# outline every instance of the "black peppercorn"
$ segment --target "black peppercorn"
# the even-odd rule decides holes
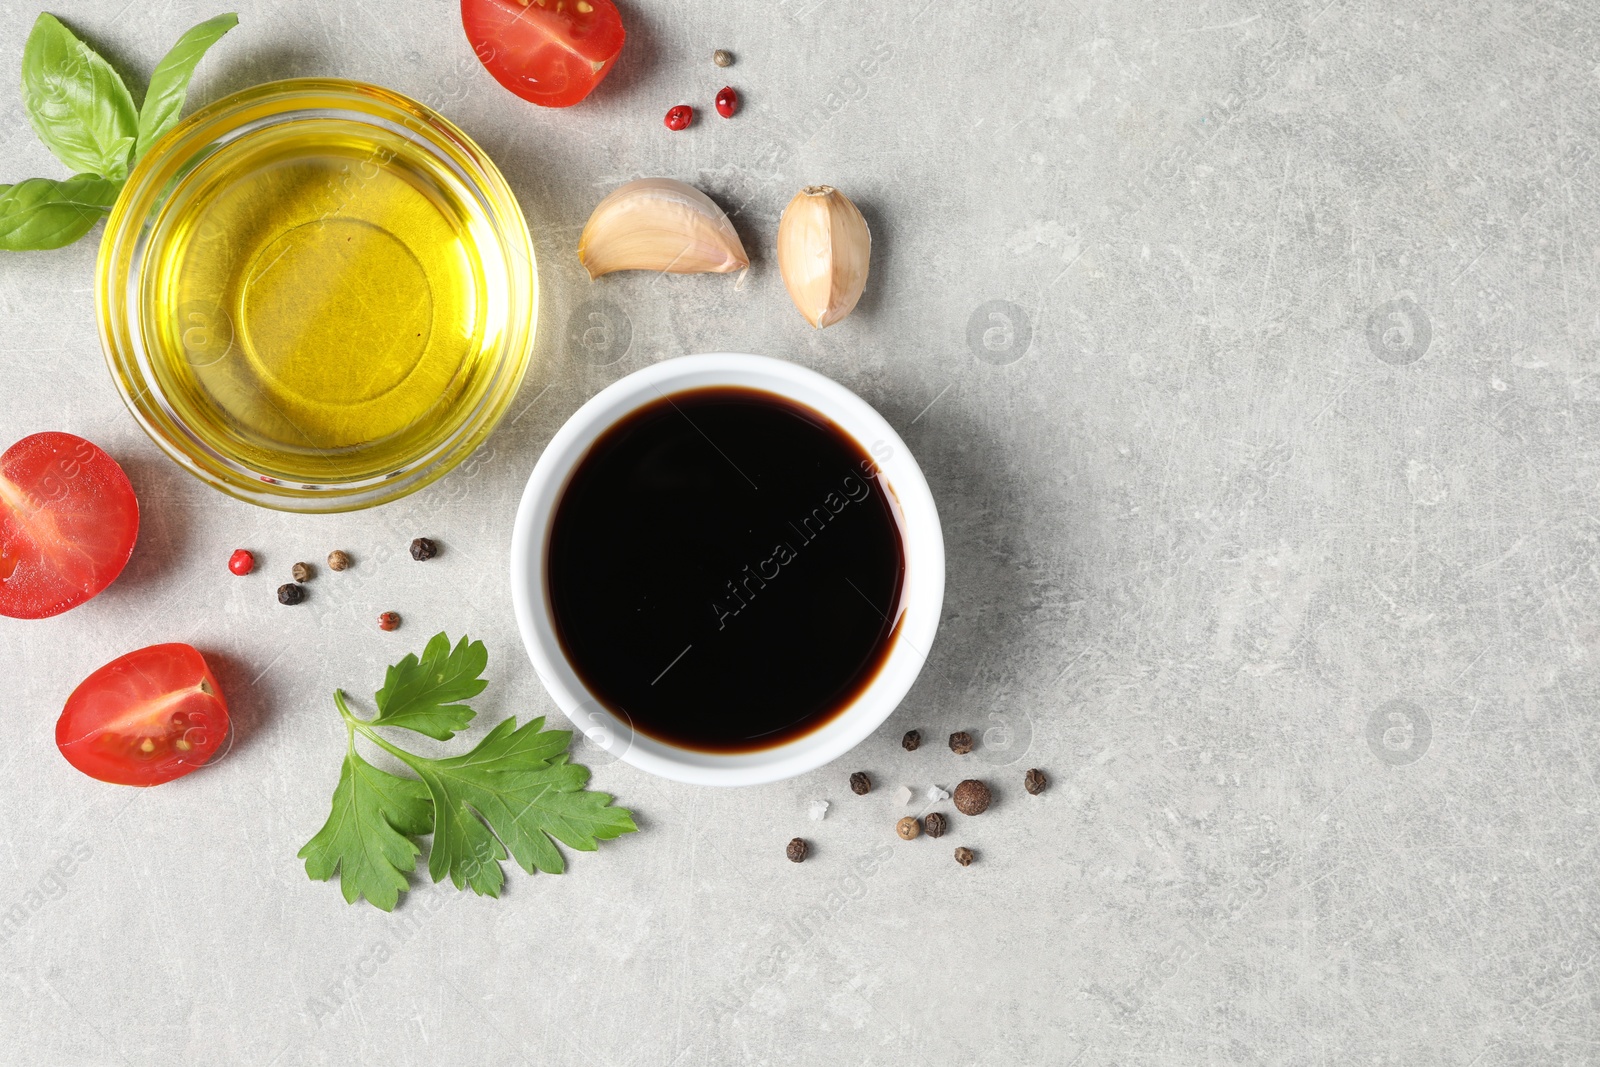
[[[916,730],[909,730],[904,735],[902,739],[902,747],[907,751],[916,751],[920,745],[920,732]]]
[[[953,801],[958,810],[965,815],[974,816],[981,814],[987,809],[991,801],[990,789],[981,780],[969,779],[959,783],[953,794]]]
[[[974,853],[969,848],[963,847],[957,847],[954,852],[954,857],[957,863],[964,867],[971,865],[974,859]]]
[[[949,740],[949,746],[953,753],[962,755],[970,753],[973,748],[973,740],[970,734],[964,731],[958,731],[951,734]]]
[[[313,570],[309,564],[302,562],[296,562],[292,568],[292,574],[293,580],[297,583],[303,583],[309,581],[313,575]]]
[[[865,772],[858,771],[850,775],[849,783],[853,792],[858,795],[865,795],[871,791],[871,779]]]
[[[287,605],[295,605],[301,603],[305,597],[305,591],[301,585],[294,583],[288,583],[279,587],[277,591],[277,597],[280,604]]]
[[[791,862],[798,863],[802,862],[806,857],[808,849],[807,843],[802,838],[796,837],[789,842],[786,848],[786,855]]]
[[[1024,781],[1026,791],[1031,795],[1037,795],[1043,792],[1047,786],[1048,781],[1042,770],[1036,769],[1027,770]]]
[[[437,543],[426,537],[418,537],[411,541],[409,551],[413,559],[419,561],[425,561],[434,557],[438,551]]]
[[[923,817],[923,830],[932,838],[941,837],[946,831],[948,824],[948,819],[941,813],[935,812]]]

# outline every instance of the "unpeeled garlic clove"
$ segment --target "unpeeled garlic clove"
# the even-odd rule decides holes
[[[862,293],[868,274],[871,240],[868,224],[854,204],[836,189],[826,186],[809,186],[796,195],[785,210],[780,223],[777,242],[779,268],[791,298],[804,317],[816,328],[823,328],[842,320],[854,309]]]
[[[671,179],[653,178],[627,182],[605,197],[592,212],[580,238],[578,254],[591,279],[618,270],[650,270],[672,273],[730,272],[746,268],[749,261],[739,237],[725,213],[710,198],[694,187]]]

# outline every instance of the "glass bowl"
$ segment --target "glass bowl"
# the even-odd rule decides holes
[[[178,464],[221,491],[262,506],[297,512],[347,512],[403,497],[447,473],[490,433],[521,384],[530,360],[537,311],[537,276],[528,226],[503,176],[465,133],[423,105],[383,88],[342,80],[300,79],[263,84],[227,97],[197,112],[159,142],[135,168],[109,218],[97,265],[97,302],[103,346],[120,393],[141,426]]]

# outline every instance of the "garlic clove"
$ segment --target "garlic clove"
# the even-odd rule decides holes
[[[870,231],[861,213],[846,196],[830,186],[809,186],[796,195],[785,210],[778,231],[778,262],[788,293],[804,317],[816,328],[825,328],[847,317],[856,306],[867,279],[871,245]]]
[[[578,256],[592,279],[618,270],[650,270],[672,273],[730,272],[748,267],[749,260],[741,241],[725,213],[706,194],[682,182],[662,177],[627,182],[605,197],[592,212],[579,241]]]

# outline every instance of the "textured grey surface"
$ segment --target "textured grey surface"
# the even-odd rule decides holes
[[[1064,1064],[1533,1064],[1600,1060],[1600,897],[1596,890],[1596,682],[1600,451],[1600,222],[1596,210],[1600,19],[1588,3],[1319,0],[863,5],[835,1],[625,3],[631,41],[611,80],[584,105],[557,114],[521,104],[480,72],[448,2],[246,0],[239,28],[201,69],[199,101],[275,76],[331,74],[374,80],[434,104],[482,142],[520,194],[542,256],[539,361],[505,425],[467,466],[416,498],[358,516],[292,519],[224,499],[165,462],[121,408],[99,355],[91,296],[93,238],[68,251],[0,258],[0,437],[58,428],[92,437],[125,465],[144,503],[144,534],[126,576],[92,604],[50,622],[0,622],[7,685],[0,722],[0,908],[25,908],[0,945],[0,1061],[13,1063]],[[643,827],[554,877],[513,872],[499,902],[421,886],[389,917],[307,880],[294,853],[324,818],[343,739],[328,691],[371,692],[384,664],[440,628],[485,638],[493,656],[482,721],[554,712],[520,651],[505,583],[510,520],[522,481],[560,421],[603,384],[654,360],[709,349],[788,357],[844,381],[884,412],[921,459],[942,510],[949,552],[948,610],[928,668],[902,709],[850,758],[796,781],[726,793],[657,781],[575,746]],[[214,658],[241,725],[226,762],[171,786],[136,793],[90,782],[56,756],[51,727],[71,686],[110,657],[156,640],[190,640]],[[653,174],[693,180],[729,207],[756,260],[748,278],[584,277],[572,251],[587,210],[616,182]],[[842,325],[814,334],[787,302],[770,253],[780,209],[801,185],[834,183],[859,200],[877,239],[863,306]],[[210,6],[190,1],[64,0],[59,12],[139,72]],[[938,842],[893,839],[893,786],[952,785],[976,766],[996,785],[996,808]],[[34,7],[0,4],[0,179],[61,173],[24,124],[13,73]],[[291,563],[340,546],[359,560],[292,611],[271,599]],[[237,581],[222,566],[236,545],[259,548],[263,570]],[[690,132],[665,132],[661,113],[685,100],[703,111]],[[437,536],[446,552],[425,566],[402,556],[413,535]],[[724,81],[748,102],[732,123],[708,111]],[[963,762],[936,741],[959,727],[982,735]],[[844,784],[851,770],[869,769],[880,790],[857,799]],[[1054,776],[1043,797],[1020,790],[1029,765]],[[815,856],[792,867],[782,844],[800,832]],[[404,612],[400,634],[378,633],[374,613]],[[914,755],[897,744],[911,726],[932,740]],[[965,871],[949,859],[959,842],[980,854]]]

